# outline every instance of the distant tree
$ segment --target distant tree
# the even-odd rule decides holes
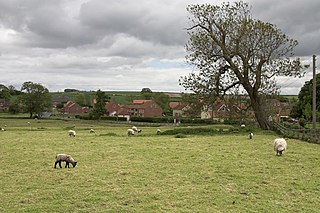
[[[164,93],[162,92],[153,92],[152,94],[152,98],[156,103],[160,105],[166,115],[172,114],[172,111],[171,113],[169,105],[170,99],[170,97]]]
[[[141,91],[141,93],[152,93],[152,90],[149,88],[143,88]]]
[[[215,91],[215,96],[222,96],[226,94],[231,90],[238,86],[241,90],[245,91],[249,98],[251,106],[255,113],[256,120],[262,129],[268,129],[270,128],[264,108],[263,100],[266,94],[271,94],[278,91],[275,80],[275,76],[300,76],[302,72],[302,67],[299,59],[292,59],[293,51],[298,42],[289,38],[284,34],[274,25],[251,18],[250,8],[248,4],[241,1],[233,3],[224,3],[221,5],[212,5],[208,4],[188,6],[187,10],[192,14],[188,31],[190,38],[186,46],[187,50],[190,54],[186,56],[188,63],[196,66],[200,73],[194,72],[187,76],[181,78],[180,83],[186,90],[195,91],[198,95],[200,92]]]
[[[182,102],[188,103],[188,107],[185,113],[188,117],[199,117],[201,114],[202,109],[205,110],[204,107],[207,109],[213,106],[208,103],[209,102],[203,103],[205,102],[201,101],[203,98],[200,94],[190,93],[184,93],[182,96]]]
[[[9,112],[9,113],[14,114],[16,114],[22,112],[21,103],[20,98],[18,97],[10,101]]]
[[[64,92],[78,92],[80,90],[74,89],[64,89]]]
[[[304,118],[309,121],[311,120],[312,108],[312,98],[313,94],[312,93],[313,83],[313,79],[311,79],[304,84],[300,91],[298,95],[298,101],[293,107],[291,111],[290,116],[296,118]],[[316,106],[318,113],[320,110],[320,74],[319,72],[316,76],[316,83],[317,81],[316,90]]]
[[[143,88],[141,91],[142,96],[143,94],[144,99],[148,100],[152,99],[153,95],[153,94],[150,88]]]
[[[106,106],[106,100],[107,102],[110,98],[104,92],[99,89],[96,93],[95,95],[96,97],[96,102],[94,106],[92,112],[91,110],[91,115],[96,119],[100,119],[101,117],[107,113]]]
[[[11,96],[10,91],[5,85],[1,84],[0,85],[0,98],[3,99],[9,100]]]
[[[35,83],[28,81],[29,82],[24,82],[20,90],[24,93],[21,97],[21,101],[26,111],[30,114],[30,118],[32,118],[36,113],[39,117],[42,111],[51,110],[50,108],[52,103],[51,102],[51,97],[48,89],[43,86],[43,85],[36,83]]]

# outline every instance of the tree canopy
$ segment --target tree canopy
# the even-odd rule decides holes
[[[304,118],[307,120],[311,120],[312,116],[312,107],[313,97],[312,99],[313,93],[312,94],[313,86],[313,78],[309,81],[305,82],[305,83],[301,89],[298,96],[298,102],[296,103],[291,111],[291,116],[295,118]],[[316,74],[316,103],[317,113],[318,111],[317,117],[320,117],[319,110],[320,112],[320,74]]]
[[[26,111],[30,114],[30,118],[32,118],[35,113],[39,116],[42,114],[40,113],[50,109],[51,105],[51,97],[47,88],[40,84],[31,82],[32,81],[27,81],[29,82],[24,82],[21,88],[21,90],[23,93],[21,98],[21,102],[22,102]]]
[[[107,113],[106,104],[106,102],[111,98],[104,93],[104,92],[99,89],[96,93],[96,102],[92,111],[91,110],[91,115],[96,119],[100,119],[101,117]]]
[[[186,47],[188,54],[186,57],[188,63],[195,66],[199,73],[193,72],[188,75],[181,78],[180,83],[186,90],[190,90],[197,94],[211,94],[211,96],[222,97],[226,94],[235,91],[242,91],[249,96],[251,106],[255,112],[255,116],[261,128],[268,129],[269,125],[266,114],[262,106],[264,95],[268,94],[277,93],[278,89],[275,79],[276,76],[301,76],[302,72],[302,67],[299,58],[293,59],[293,49],[299,43],[295,40],[291,39],[283,33],[275,25],[256,20],[251,17],[250,9],[248,4],[241,1],[233,3],[223,3],[220,5],[205,4],[201,5],[191,5],[186,8],[191,15],[189,18],[190,26],[188,29],[189,39]]]

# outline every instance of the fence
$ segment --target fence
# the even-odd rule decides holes
[[[309,142],[316,143],[320,144],[320,137],[319,139],[320,134],[320,130],[306,129],[293,129],[286,127],[283,125],[277,122],[273,122],[272,125],[273,129],[284,136],[285,137],[298,139]]]

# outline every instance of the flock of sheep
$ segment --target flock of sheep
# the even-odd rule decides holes
[[[69,167],[69,163],[73,165],[73,167],[75,167],[77,163],[72,157],[72,156],[65,154],[57,154],[55,163],[54,168],[56,168],[56,166],[58,163],[61,169],[61,163],[62,161],[66,162],[65,168]],[[287,148],[287,143],[285,139],[283,138],[278,138],[273,141],[274,152],[275,150],[277,156],[281,156],[283,153]],[[142,130],[137,128],[137,127],[134,126],[126,131],[128,136],[132,136],[136,134],[134,133],[140,133],[143,131]],[[75,137],[76,135],[76,131],[72,130],[70,130],[69,129],[68,134],[71,137]],[[249,140],[250,139],[253,139],[253,134],[251,131],[248,135]],[[90,133],[95,133],[95,131],[94,129],[90,129]],[[157,129],[157,134],[161,134],[161,130],[159,129]]]
[[[66,162],[65,168],[69,168],[69,164],[72,164],[74,168],[77,164],[77,162],[73,159],[71,155],[63,154],[57,154],[56,157],[54,168],[56,168],[56,166],[58,163],[61,169],[61,162]],[[283,138],[278,138],[274,140],[273,144],[274,152],[275,150],[277,157],[278,155],[280,156],[286,151],[287,147],[287,143],[285,139]],[[136,133],[140,133],[143,131],[142,130],[137,128],[137,127],[134,126],[126,131],[128,136],[132,136],[136,134]],[[71,137],[75,137],[76,135],[76,131],[74,130],[70,130],[69,129],[68,134]],[[250,139],[253,139],[253,134],[251,131],[248,135],[249,140]],[[95,133],[95,131],[94,129],[90,129],[89,133]],[[161,134],[161,130],[159,129],[157,129],[157,134]],[[0,126],[0,131],[5,131],[5,129],[1,127]],[[246,127],[243,125],[241,125],[241,127]]]

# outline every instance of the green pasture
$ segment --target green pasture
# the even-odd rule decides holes
[[[138,126],[143,132],[128,138],[126,131],[131,125],[107,123],[103,122],[70,120],[66,121],[55,120],[0,119],[0,127],[5,127],[6,131],[0,132],[0,212],[319,212],[320,194],[320,145],[288,139],[288,150],[280,157],[275,155],[272,145],[273,140],[278,136],[271,132],[264,131],[254,132],[254,138],[249,140],[245,131],[231,134],[203,135],[188,135],[184,138],[177,138],[173,135],[156,135],[156,129],[167,130],[180,127],[165,126],[157,127]],[[53,169],[56,153],[69,153],[79,162],[75,168]],[[77,131],[77,137],[68,137],[67,130],[72,128]],[[96,130],[95,134],[88,133],[91,128]],[[216,128],[213,126],[205,128]]]

